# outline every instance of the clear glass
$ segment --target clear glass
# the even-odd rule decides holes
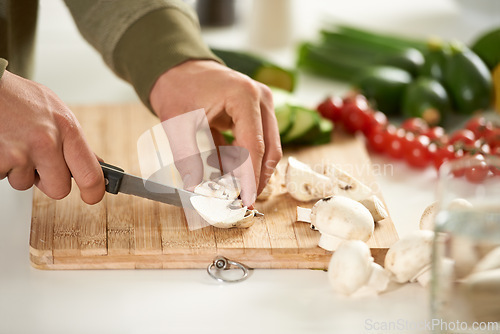
[[[500,159],[496,157],[489,157],[484,159],[472,158],[465,158],[445,163],[440,169],[437,193],[438,207],[434,220],[436,234],[433,250],[431,296],[432,328],[435,333],[500,333],[500,172]]]

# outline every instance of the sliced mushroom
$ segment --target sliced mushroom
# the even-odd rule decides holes
[[[419,230],[411,233],[399,240],[391,246],[386,255],[384,266],[391,274],[391,278],[396,282],[401,283],[418,281],[424,287],[428,285],[430,280],[430,273],[432,254],[432,247],[434,239],[434,232],[426,230]]]
[[[239,196],[240,192],[240,186],[239,181],[235,177],[230,174],[226,174],[216,179],[203,182],[196,186],[194,190],[195,193],[209,197],[213,197],[226,200],[234,200]]]
[[[368,208],[373,217],[373,221],[381,221],[389,216],[381,200],[372,192],[370,188],[353,177],[349,174],[333,165],[326,165],[322,166],[322,173],[317,172],[305,164],[292,157],[289,156],[285,179],[286,188],[289,194],[297,200],[305,202],[319,199],[331,196],[343,196],[358,201]]]
[[[345,240],[359,240],[366,241],[373,235],[374,227],[373,219],[368,209],[358,202],[342,196],[335,196],[323,199],[317,202],[310,211],[309,219],[307,217],[307,210],[298,209],[303,221],[308,220],[312,226],[320,231],[321,235],[318,245],[322,248],[326,250],[332,251],[336,250],[340,243]]]
[[[345,295],[374,295],[387,289],[389,281],[389,274],[379,265],[373,262],[373,257],[371,256],[369,247],[363,242],[358,240],[350,240],[342,243],[332,256],[328,269],[328,277],[332,286],[335,291]]]
[[[200,215],[204,219],[211,225],[220,228],[231,228],[235,227],[244,228],[250,227],[254,222],[253,218],[255,214],[255,210],[248,210],[247,207],[242,205],[241,201],[227,200],[213,197],[199,196],[192,196],[190,200],[193,207]]]
[[[329,178],[326,176],[316,172],[307,165],[292,157],[289,157],[286,171],[285,180],[286,188],[288,192],[294,199],[305,202],[326,197],[333,194],[333,188]]]

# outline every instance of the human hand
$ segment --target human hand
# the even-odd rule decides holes
[[[81,197],[87,204],[95,204],[102,199],[105,189],[103,174],[96,157],[88,145],[78,122],[67,106],[50,90],[44,86],[5,71],[0,81],[0,179],[7,177],[9,182],[14,189],[25,190],[35,185],[48,196],[54,199],[61,199],[68,195],[71,189],[71,175],[75,180],[81,192]]]
[[[242,191],[241,197],[245,205],[249,206],[255,203],[255,199],[265,186],[282,156],[278,127],[274,111],[271,91],[268,87],[251,79],[216,62],[208,60],[190,60],[170,69],[160,76],[153,87],[150,94],[150,103],[162,122],[197,109],[204,108],[216,145],[224,144],[220,131],[231,129],[235,137],[233,145],[243,147],[249,152],[253,169],[252,181],[254,191],[246,179],[241,180]],[[175,135],[167,133],[174,141],[172,145],[173,154],[176,161],[190,161],[185,159],[189,156],[195,156],[199,153],[194,136],[178,129]],[[181,166],[176,165],[184,179],[184,175],[200,174],[199,170],[193,171],[193,165],[192,161]]]

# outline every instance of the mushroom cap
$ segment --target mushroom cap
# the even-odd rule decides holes
[[[410,281],[415,281],[421,273],[428,270],[431,264],[432,254],[432,246],[434,239],[434,232],[427,230],[419,230],[411,233],[402,238],[392,245],[386,254],[385,263],[385,269],[391,272],[393,280],[399,283],[404,283]]]
[[[367,283],[371,275],[373,269],[372,267],[373,259],[371,255],[369,247],[363,242],[359,240],[350,240],[348,241],[344,241],[334,253],[331,258],[328,269],[328,278],[334,290],[345,295],[351,295]]]
[[[193,207],[199,214],[204,219],[211,225],[221,228],[244,227],[250,227],[249,221],[253,216],[255,212],[248,210],[246,206],[242,206],[238,208],[234,208],[235,201],[222,199],[213,197],[199,196],[192,196],[190,200]]]
[[[318,201],[313,207],[311,213],[311,224],[320,230],[322,234],[331,235],[343,239],[352,239],[366,241],[372,236],[374,229],[373,217],[367,208],[360,203],[344,196],[332,196]]]
[[[331,180],[326,176],[316,172],[307,165],[292,157],[288,157],[288,163],[285,175],[285,183],[287,191],[294,199],[304,202],[322,198],[333,194],[333,186]]]

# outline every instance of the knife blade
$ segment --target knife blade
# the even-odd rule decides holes
[[[189,199],[190,197],[198,194],[181,189],[168,186],[136,176],[126,173],[122,168],[102,162],[100,162],[106,183],[106,192],[113,194],[123,193],[164,203],[184,208],[193,208]]]

